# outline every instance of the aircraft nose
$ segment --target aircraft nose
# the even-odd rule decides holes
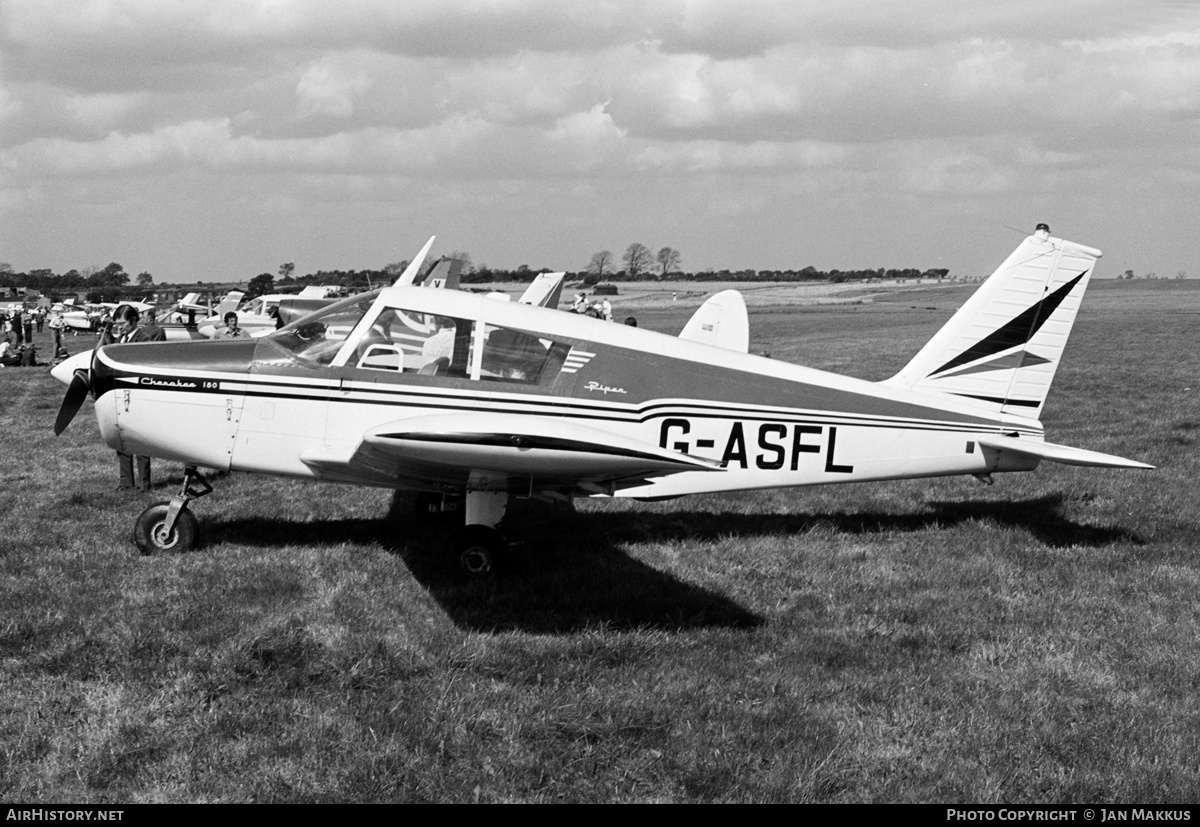
[[[68,358],[51,369],[50,373],[57,380],[66,385],[70,385],[76,371],[81,370],[88,371],[92,356],[92,351],[84,351]]]

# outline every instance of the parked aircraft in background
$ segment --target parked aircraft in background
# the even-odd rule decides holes
[[[855,379],[745,353],[745,304],[726,294],[706,304],[681,338],[463,291],[394,287],[345,299],[259,339],[217,342],[111,345],[59,365],[54,375],[70,385],[54,427],[61,434],[90,390],[103,439],[111,448],[185,463],[185,481],[177,497],[149,506],[135,521],[135,535],[142,552],[190,549],[199,533],[190,502],[212,490],[197,468],[204,467],[418,491],[424,497],[461,496],[466,520],[449,543],[469,573],[482,574],[502,563],[508,546],[497,528],[510,497],[561,500],[587,496],[665,498],[696,493],[957,475],[990,479],[996,473],[1034,470],[1042,461],[1111,468],[1151,468],[1142,462],[1045,441],[1040,415],[1099,251],[1056,238],[1040,224],[902,371],[882,383]]]
[[[200,334],[207,338],[218,338],[226,328],[223,317],[232,309],[237,314],[239,326],[246,335],[253,337],[265,335],[278,329],[279,307],[286,303],[290,309],[306,308],[299,315],[328,306],[339,297],[345,296],[345,290],[339,286],[308,286],[297,295],[289,294],[267,294],[230,307],[223,306],[217,313],[199,323]],[[244,294],[238,293],[239,302]]]
[[[106,312],[110,315],[118,307],[120,303],[98,302],[77,306],[72,303],[64,305],[63,319],[66,326],[74,332],[96,331]],[[154,311],[154,305],[146,302],[131,301],[122,303],[128,304],[141,312]]]

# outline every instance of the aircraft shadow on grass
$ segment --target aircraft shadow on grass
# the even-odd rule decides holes
[[[398,557],[458,626],[479,631],[519,630],[534,633],[566,633],[597,628],[616,630],[651,629],[674,631],[706,627],[753,628],[765,621],[720,593],[687,583],[634,559],[603,537],[558,542],[551,539],[573,529],[565,522],[550,526],[555,532],[528,531],[529,542],[516,545],[509,573],[482,581],[465,578],[457,559],[446,551],[444,525],[437,520],[428,525],[403,527],[384,520],[338,520],[298,522],[256,517],[240,519],[210,518],[206,528],[206,544],[235,543],[260,546],[377,544]]]
[[[1073,521],[1062,515],[1067,497],[1059,492],[1038,497],[1011,501],[930,501],[922,513],[893,513],[869,511],[827,513],[755,514],[698,512],[647,515],[624,514],[619,522],[628,524],[614,529],[627,535],[625,539],[677,540],[684,539],[707,541],[730,536],[804,535],[819,526],[827,526],[840,533],[852,535],[865,535],[889,532],[911,532],[948,528],[973,521],[1024,530],[1051,548],[1084,547],[1101,547],[1118,542],[1144,543],[1134,531],[1117,527],[1092,526]]]
[[[688,511],[610,514],[578,513],[563,508],[523,514],[519,533],[525,538],[515,546],[509,574],[482,581],[465,579],[456,560],[445,551],[443,520],[352,519],[297,522],[260,517],[228,519],[212,516],[206,526],[207,544],[235,543],[266,547],[377,544],[398,557],[458,626],[473,630],[562,634],[597,628],[616,630],[650,629],[673,631],[703,628],[751,629],[765,623],[765,619],[718,592],[689,583],[631,557],[625,549],[631,542],[711,542],[720,539],[806,534],[823,525],[848,535],[944,530],[973,520],[1025,530],[1051,548],[1100,547],[1119,542],[1142,543],[1133,533],[1125,529],[1084,525],[1062,517],[1063,495],[1053,494],[1015,502],[934,502],[921,514],[890,514],[874,511],[825,514],[758,515]]]

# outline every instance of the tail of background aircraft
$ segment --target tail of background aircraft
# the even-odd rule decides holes
[[[559,303],[565,277],[564,271],[557,273],[542,273],[535,277],[534,281],[528,286],[518,301],[520,303],[557,309]]]
[[[419,275],[412,283],[416,286],[455,290],[459,288],[463,261],[456,259],[441,258],[423,275]]]
[[[921,391],[965,397],[995,406],[996,411],[1038,419],[1100,251],[1050,236],[1047,225],[1039,225],[1037,231],[1023,242],[904,369],[883,384]]]
[[[219,318],[223,318],[225,313],[231,311],[236,311],[241,301],[245,294],[240,291],[230,291],[222,300],[214,311],[214,315]]]
[[[696,311],[679,334],[679,338],[708,344],[743,353],[749,352],[749,323],[746,305],[741,293],[736,290],[726,290],[713,295]]]

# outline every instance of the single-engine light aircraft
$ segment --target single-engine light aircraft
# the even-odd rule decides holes
[[[693,493],[971,474],[988,482],[995,473],[1033,470],[1044,460],[1085,467],[1152,468],[1142,462],[1047,442],[1039,416],[1100,251],[1051,236],[1041,224],[898,374],[881,382],[859,380],[749,354],[745,303],[731,290],[712,297],[678,338],[544,307],[449,289],[397,285],[337,302],[256,340],[112,344],[58,365],[54,375],[70,385],[54,427],[61,434],[90,391],[103,440],[114,449],[185,463],[185,480],[177,497],[147,507],[135,523],[135,541],[144,553],[186,549],[196,544],[199,526],[188,505],[212,489],[198,467],[417,491],[419,498],[463,497],[465,522],[449,542],[469,573],[483,574],[500,564],[508,546],[497,529],[510,497],[565,501],[582,495],[663,499]]]

